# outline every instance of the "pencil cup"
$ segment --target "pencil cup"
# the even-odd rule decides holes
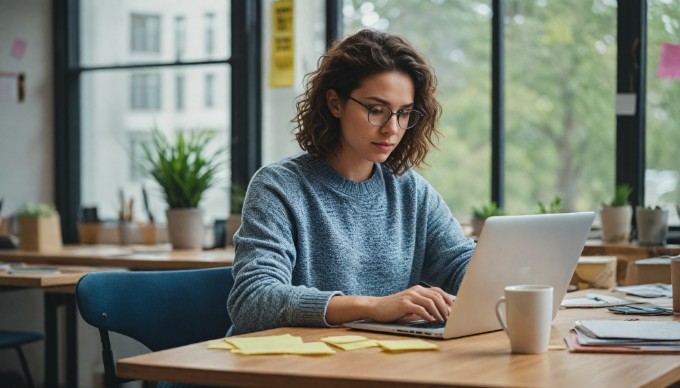
[[[510,339],[511,347],[513,353],[533,354],[547,352],[552,318],[553,287],[541,285],[517,285],[505,287],[504,296],[499,299],[496,305],[496,315],[502,327]]]
[[[680,314],[680,256],[675,258],[671,259],[671,280],[672,286],[673,304],[673,308],[675,315]]]
[[[122,222],[118,224],[119,232],[119,243],[122,245],[127,245],[136,244],[138,229],[136,224],[132,222]]]

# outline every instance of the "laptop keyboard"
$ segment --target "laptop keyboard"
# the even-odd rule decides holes
[[[428,329],[441,329],[445,327],[446,326],[446,322],[436,321],[428,322],[430,321],[427,321],[423,322],[419,322],[408,325],[411,327],[421,328]]]

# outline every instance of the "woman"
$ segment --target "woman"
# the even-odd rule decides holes
[[[436,79],[433,71],[424,57],[402,38],[374,30],[363,30],[334,44],[321,59],[319,68],[308,75],[306,89],[297,105],[297,141],[305,152],[260,169],[251,180],[244,203],[242,225],[234,237],[236,252],[233,271],[236,280],[227,305],[234,324],[229,334],[240,334],[283,326],[330,326],[361,319],[369,319],[382,322],[421,319],[432,321],[446,321],[452,300],[449,294],[457,292],[475,246],[464,234],[439,194],[410,167],[421,166],[438,132],[435,125],[442,108],[436,100]]]

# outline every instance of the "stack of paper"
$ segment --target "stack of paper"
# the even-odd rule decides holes
[[[648,298],[667,297],[672,297],[672,287],[670,284],[657,283],[653,284],[648,284],[629,286],[617,287],[612,290],[623,292],[629,295],[631,295]]]
[[[573,308],[577,307],[581,308],[586,307],[607,307],[631,304],[636,302],[611,296],[600,294],[586,294],[584,297],[568,298],[563,299],[561,306],[565,308]]]
[[[564,338],[571,352],[622,352],[645,353],[680,353],[680,321],[651,321],[595,320],[582,320],[576,321],[574,329]]]

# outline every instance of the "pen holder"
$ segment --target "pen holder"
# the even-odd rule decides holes
[[[119,234],[119,241],[121,245],[129,245],[137,243],[138,226],[133,222],[120,222],[118,226]]]

